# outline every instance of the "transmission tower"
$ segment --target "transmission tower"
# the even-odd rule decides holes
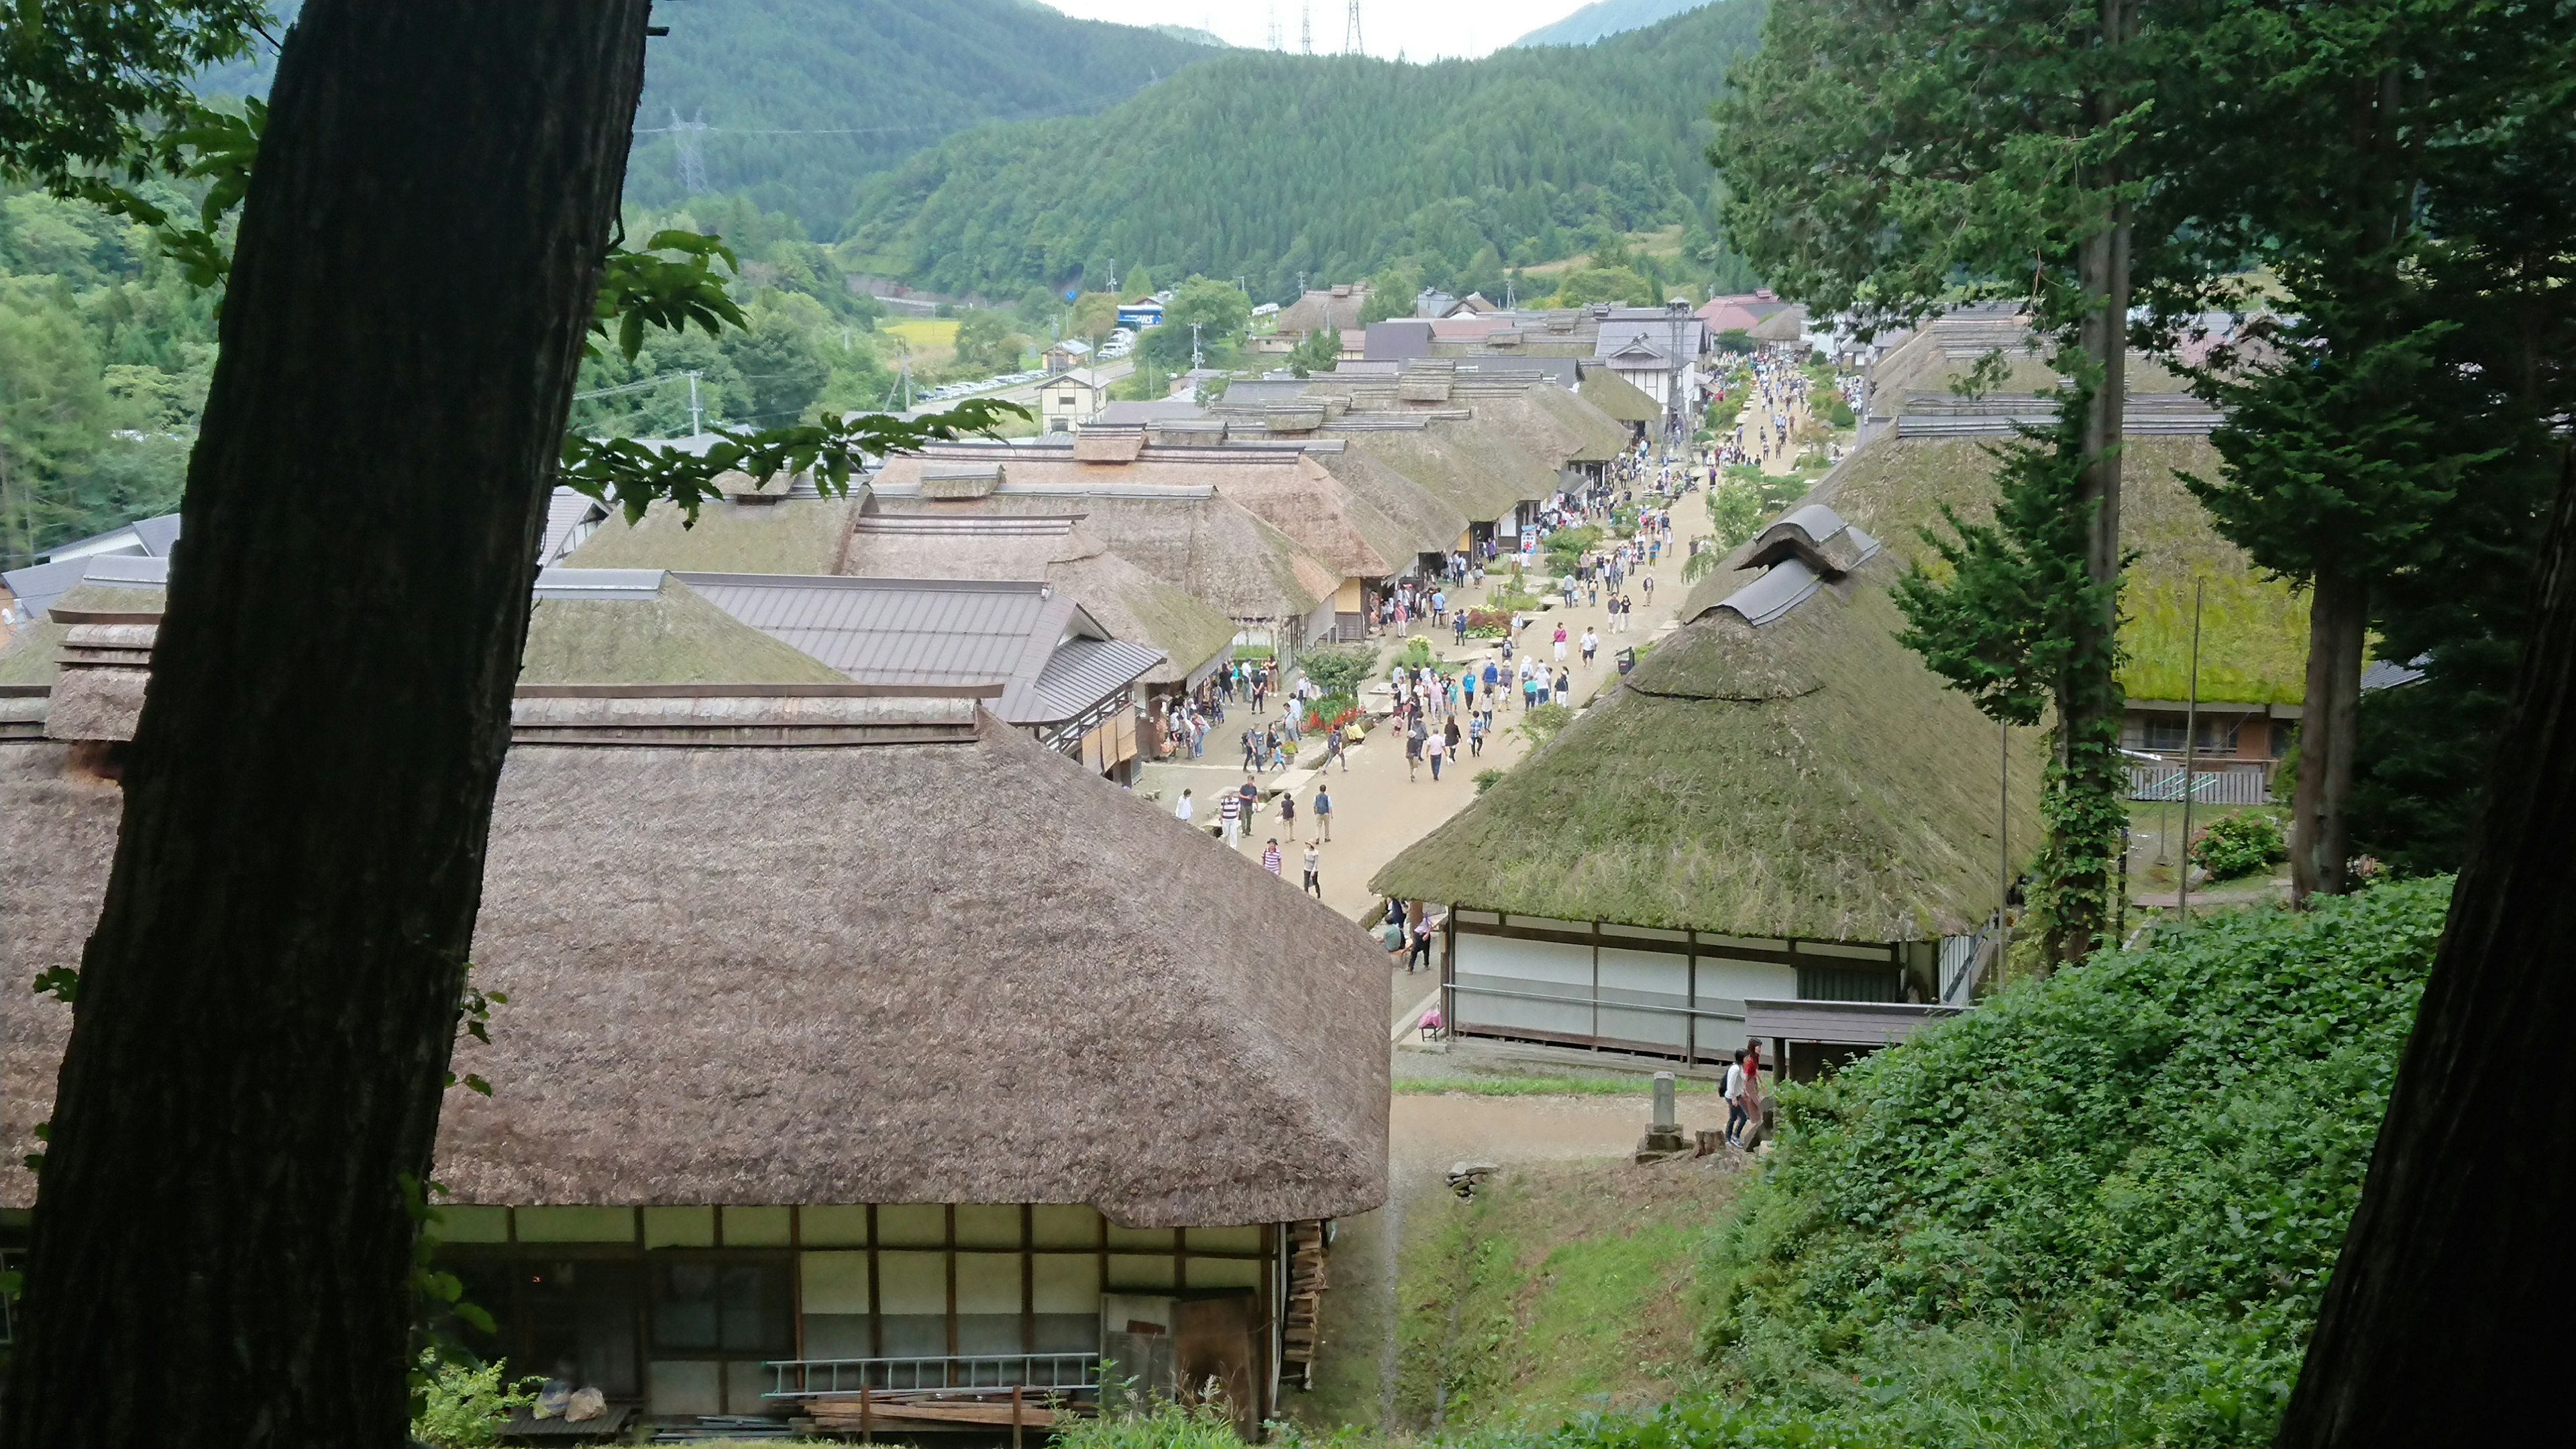
[[[1268,49],[1275,52],[1283,49],[1283,35],[1275,3],[1269,8],[1266,32],[1266,43]]]
[[[1350,0],[1346,29],[1345,54],[1364,54],[1365,50],[1362,33],[1361,0]]]
[[[1300,29],[1300,47],[1303,54],[1310,55],[1314,54],[1313,47],[1311,21],[1311,0],[1306,0],[1301,6]]]
[[[694,195],[704,193],[709,189],[699,145],[699,134],[711,129],[703,120],[702,112],[692,121],[682,123],[674,108],[671,112],[671,131],[674,141],[681,186],[685,194]]]

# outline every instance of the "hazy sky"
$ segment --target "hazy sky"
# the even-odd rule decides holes
[[[1363,0],[1363,36],[1368,54],[1391,58],[1400,51],[1409,59],[1483,55],[1579,8],[1585,0]],[[1314,46],[1319,53],[1341,51],[1348,13],[1348,0],[1058,0],[1047,0],[1054,8],[1079,17],[1131,24],[1172,23],[1206,29],[1237,45],[1265,46],[1274,16],[1287,49],[1296,50],[1301,12],[1311,11]]]

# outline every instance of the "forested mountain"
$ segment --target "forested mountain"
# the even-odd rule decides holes
[[[1653,25],[1668,18],[1708,4],[1711,0],[1595,0],[1564,18],[1530,32],[1512,43],[1516,47],[1557,45],[1570,46],[1589,45],[1608,36]]]
[[[627,191],[629,203],[663,209],[691,193],[673,121],[709,128],[692,132],[705,191],[748,193],[762,211],[787,211],[817,235],[829,235],[850,211],[852,184],[951,134],[991,121],[1023,120],[1099,111],[1214,53],[1204,36],[1075,19],[1034,0],[682,0],[657,6],[654,18],[671,32],[651,42]],[[209,72],[202,85],[209,94],[265,94],[269,65],[264,61]],[[276,0],[281,18],[291,18],[300,0]]]
[[[1479,60],[1413,65],[1364,58],[1225,51],[1098,116],[989,127],[953,137],[863,186],[841,250],[849,266],[893,273],[943,291],[1012,295],[1031,285],[1107,284],[1109,266],[1147,265],[1155,276],[1245,277],[1256,296],[1282,297],[1309,279],[1348,279],[1401,255],[1417,258],[1428,281],[1499,282],[1503,267],[1553,260],[1580,248],[1572,233],[1599,217],[1627,230],[1682,224],[1686,250],[1714,248],[1704,114],[1734,59],[1757,44],[1762,0],[1723,0],[1659,25],[1587,46],[1505,50]]]

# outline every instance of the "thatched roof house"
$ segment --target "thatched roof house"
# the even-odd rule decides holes
[[[1246,625],[1276,629],[1290,647],[1331,634],[1331,601],[1347,576],[1246,505],[1219,491],[1220,475],[1229,464],[1211,462],[1204,449],[1154,447],[1139,434],[1093,431],[1065,444],[1051,440],[1009,445],[943,444],[889,460],[871,483],[869,509],[879,514],[995,518],[1083,514],[1087,530],[1136,566]]]
[[[1607,416],[1636,430],[1651,427],[1662,419],[1663,410],[1654,399],[1607,367],[1592,367],[1585,369],[1577,395]]]
[[[1786,1037],[1773,1057],[1801,1074],[1852,1043],[1900,1037],[1943,1008],[1926,1005],[1956,981],[2000,895],[2006,860],[1997,729],[1895,640],[1902,623],[1889,593],[1901,556],[1820,506],[1768,531],[1737,560],[1766,559],[1758,574],[1735,572],[1718,602],[1659,644],[1614,691],[1470,806],[1379,871],[1374,889],[1453,906],[1444,980],[1455,1030],[1717,1061],[1752,1038]],[[2038,762],[2026,740],[2017,755],[2009,815],[2015,868],[2037,838]],[[1835,1003],[1851,1026],[1795,1038],[1764,1015],[1815,1001]]]
[[[458,1065],[492,1081],[492,1098],[455,1093],[441,1121],[435,1170],[452,1191],[441,1256],[501,1323],[482,1347],[530,1373],[560,1373],[661,1418],[782,1411],[772,1389],[961,1383],[967,1357],[986,1386],[1079,1384],[1106,1350],[1152,1373],[1102,1326],[1224,1310],[1205,1361],[1258,1414],[1311,1326],[1314,1221],[1376,1207],[1385,1197],[1387,1093],[1382,962],[1350,923],[1135,797],[1067,765],[966,698],[893,700],[846,683],[673,693],[560,685],[523,688],[495,809],[474,955],[478,983],[508,992],[488,1048],[465,1042]],[[77,961],[110,872],[121,800],[60,691],[0,695],[0,970],[16,981]],[[17,1162],[50,1109],[69,1009],[22,990],[0,994],[0,1240],[21,1241],[35,1182]]]
[[[1195,679],[1229,653],[1236,631],[1231,620],[1177,588],[1154,578],[1112,551],[1082,525],[1082,515],[983,518],[869,513],[856,519],[843,568],[849,575],[916,579],[1041,580],[1080,605],[1118,638],[1150,644],[1166,657],[1142,677],[1148,686],[1165,686]]]
[[[1277,335],[1301,338],[1319,329],[1339,332],[1360,327],[1362,313],[1372,292],[1367,283],[1337,285],[1305,291],[1299,299],[1280,311],[1275,329]]]

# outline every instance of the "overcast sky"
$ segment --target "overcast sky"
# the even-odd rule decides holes
[[[1421,60],[1447,56],[1480,56],[1581,7],[1585,0],[1362,0],[1364,46],[1371,55]],[[1314,48],[1320,53],[1341,51],[1349,7],[1346,0],[1070,0],[1046,0],[1055,8],[1078,17],[1132,24],[1171,23],[1206,29],[1236,45],[1265,46],[1274,16],[1287,49],[1296,50],[1301,13],[1311,11]]]

